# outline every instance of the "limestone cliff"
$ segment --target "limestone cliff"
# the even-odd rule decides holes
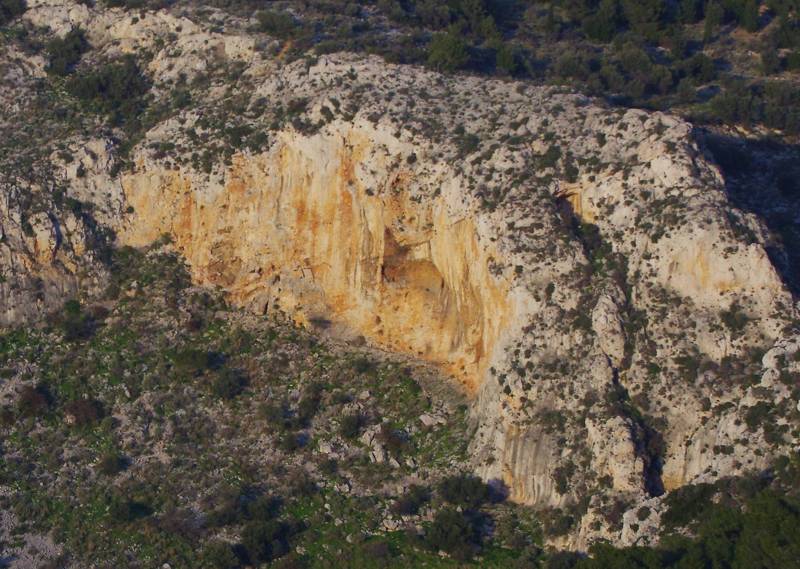
[[[283,132],[267,153],[257,156],[237,156],[221,181],[213,183],[194,173],[168,170],[144,160],[136,170],[122,178],[127,202],[135,209],[120,235],[122,242],[141,247],[166,232],[174,236],[177,246],[190,263],[199,282],[226,289],[235,301],[259,311],[281,309],[301,322],[327,326],[336,321],[386,347],[441,363],[472,390],[476,389],[511,311],[507,275],[489,273],[491,249],[480,241],[472,214],[460,202],[460,187],[449,168],[399,167],[391,162],[412,154],[413,147],[387,137],[369,125],[338,124],[311,138]],[[414,187],[438,185],[442,191],[432,200],[413,200]]]
[[[570,514],[575,524],[561,543],[583,548],[597,537],[632,543],[640,538],[626,514],[624,523],[604,515],[615,502],[632,512],[643,502],[684,484],[764,468],[776,453],[797,442],[795,302],[764,250],[769,234],[758,219],[731,206],[720,174],[684,122],[664,114],[610,109],[585,97],[548,88],[468,77],[448,78],[421,69],[388,65],[377,59],[338,54],[287,63],[254,48],[269,38],[206,31],[201,25],[165,12],[147,13],[135,21],[122,14],[54,0],[32,4],[25,18],[50,23],[61,34],[79,22],[102,57],[146,50],[155,94],[166,97],[179,75],[208,77],[191,91],[193,102],[152,127],[132,152],[132,167],[117,175],[95,160],[89,180],[101,180],[104,194],[52,157],[67,194],[96,204],[97,217],[116,232],[118,245],[141,246],[169,233],[199,283],[224,289],[233,301],[259,312],[281,310],[307,325],[326,328],[440,364],[471,393],[475,435],[471,443],[476,472],[505,483],[513,500]],[[53,225],[46,216],[34,218],[33,235],[4,243],[6,265],[24,254],[31,266],[19,274],[45,274],[58,264]],[[34,314],[28,306],[2,287],[5,322]],[[91,265],[91,253],[73,244],[70,252]],[[238,69],[236,89],[231,93],[226,65]],[[68,278],[57,293],[68,297],[76,288]],[[163,45],[169,34],[179,34],[176,45]],[[259,143],[244,144],[237,133],[245,133]],[[4,228],[14,217],[2,208]]]

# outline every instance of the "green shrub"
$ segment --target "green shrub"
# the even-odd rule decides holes
[[[0,0],[0,26],[4,26],[16,17],[24,13],[27,7],[24,0]]]
[[[196,375],[202,372],[209,367],[212,359],[210,354],[205,350],[190,348],[178,352],[173,358],[173,362],[177,370],[182,373]]]
[[[430,492],[425,488],[418,485],[412,484],[405,493],[396,500],[391,508],[394,513],[398,515],[405,516],[416,515],[424,504],[430,500]]]
[[[102,456],[98,462],[97,467],[98,472],[107,476],[112,476],[124,470],[125,466],[125,458],[117,452],[112,451],[104,454]]]
[[[81,56],[89,49],[89,45],[81,28],[74,28],[63,38],[55,38],[48,43],[46,48],[48,59],[47,72],[57,75],[62,76],[69,74],[80,60]]]
[[[40,384],[35,387],[29,386],[25,386],[21,388],[17,404],[17,410],[20,415],[24,417],[29,417],[40,416],[46,413],[49,409],[52,402],[52,398],[48,390],[44,385]]]
[[[256,14],[256,18],[258,22],[257,27],[258,31],[264,32],[281,39],[288,39],[294,36],[299,27],[295,22],[293,17],[288,13],[269,10],[261,11]]]
[[[388,423],[383,423],[377,437],[380,442],[386,449],[390,455],[399,460],[402,455],[410,446],[410,442],[406,434],[402,431],[392,428]]]
[[[93,425],[97,423],[104,415],[104,411],[100,402],[94,399],[80,398],[68,402],[64,407],[64,412],[67,417],[71,417],[71,423],[79,427]]]
[[[469,60],[469,56],[466,43],[459,32],[455,30],[449,30],[448,32],[435,34],[430,44],[428,52],[428,64],[435,69],[442,71],[454,71],[465,66]]]
[[[212,392],[215,396],[221,399],[228,400],[235,398],[243,392],[247,385],[247,380],[241,371],[224,368],[216,375],[211,386]]]
[[[137,121],[146,105],[145,97],[149,89],[149,83],[140,70],[133,56],[128,55],[115,62],[107,64],[89,72],[73,75],[67,85],[67,89],[76,97],[90,104],[98,112],[107,114],[114,125],[121,125],[130,121]]]
[[[481,479],[473,475],[463,474],[448,477],[441,481],[438,487],[439,493],[443,499],[449,503],[466,508],[477,508],[489,499],[489,488]]]
[[[242,544],[252,565],[256,565],[274,560],[286,555],[289,551],[288,541],[290,536],[289,527],[283,522],[275,520],[252,522],[248,523],[242,531]]]
[[[425,542],[433,551],[443,551],[449,554],[458,561],[465,561],[474,557],[479,543],[479,535],[475,527],[465,515],[451,508],[446,508],[436,513],[433,521],[425,533]]]
[[[358,357],[353,363],[353,367],[356,372],[360,374],[364,374],[372,372],[376,369],[376,364],[369,359],[365,357]]]
[[[200,563],[201,569],[236,569],[241,567],[241,563],[230,544],[220,541],[212,541],[204,546],[201,556]]]
[[[323,389],[321,385],[317,383],[312,383],[306,387],[300,400],[298,406],[297,418],[300,425],[307,425],[316,415],[320,408],[322,399],[322,393]]]
[[[342,417],[339,428],[339,434],[346,439],[354,439],[359,436],[363,423],[363,419],[360,413],[353,413]]]
[[[608,42],[612,40],[616,34],[622,22],[618,0],[602,0],[598,8],[583,20],[582,26],[585,34],[592,39],[603,42]]]
[[[96,323],[94,319],[90,314],[83,311],[79,301],[73,299],[65,302],[62,314],[56,319],[60,326],[64,335],[65,340],[72,342],[89,339],[94,333],[96,328]]]
[[[722,312],[720,316],[722,321],[729,329],[734,337],[739,335],[742,333],[750,319],[742,310],[738,304],[734,303],[730,307],[729,309]]]

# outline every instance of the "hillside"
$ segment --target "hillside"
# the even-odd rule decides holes
[[[796,151],[789,122],[770,138],[740,137],[741,126],[699,113],[703,104],[675,105],[671,94],[595,98],[563,85],[545,85],[515,69],[498,79],[474,59],[486,50],[488,19],[458,36],[472,42],[459,66],[437,60],[435,33],[424,66],[388,62],[365,47],[324,43],[332,24],[319,4],[272,3],[267,14],[245,4],[92,6],[67,0],[31,0],[7,12],[0,48],[0,189],[0,323],[6,328],[2,340],[4,529],[13,566],[106,564],[230,567],[276,561],[287,566],[452,566],[473,562],[486,567],[617,566],[625,559],[662,567],[704,558],[709,563],[779,566],[797,558],[797,446],[800,435],[800,340],[798,336]],[[385,39],[419,26],[423,5],[382,3],[339,10]],[[762,10],[753,34],[791,24],[793,11]],[[496,15],[494,29],[512,45],[524,45],[523,29]],[[580,43],[598,33],[588,16],[561,31]],[[614,31],[645,32],[623,11]],[[710,51],[740,33],[724,27],[725,35],[703,45]],[[789,53],[778,81],[793,81]],[[554,2],[549,9],[562,20],[573,12]],[[457,25],[469,13],[450,8]],[[614,50],[594,37],[593,50]],[[440,73],[464,66],[474,73]],[[647,37],[658,42],[661,23]],[[717,97],[740,96],[726,87]]]

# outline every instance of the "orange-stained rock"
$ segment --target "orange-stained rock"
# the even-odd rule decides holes
[[[383,170],[370,187],[357,170],[364,165],[364,154],[373,144],[368,135],[353,129],[346,136],[309,139],[288,136],[268,154],[254,157],[236,156],[219,187],[182,172],[142,166],[122,180],[125,193],[136,214],[120,235],[124,243],[143,246],[164,233],[171,233],[199,283],[223,287],[235,302],[262,311],[280,308],[304,325],[318,318],[344,324],[377,344],[442,364],[472,392],[480,385],[489,357],[508,318],[510,301],[505,280],[489,274],[490,247],[479,239],[473,219],[453,212],[444,194],[431,201],[414,201],[406,190],[413,173],[378,163]]]

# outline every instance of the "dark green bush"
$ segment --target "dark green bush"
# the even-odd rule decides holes
[[[31,386],[22,386],[17,403],[17,410],[20,415],[24,417],[31,417],[43,415],[48,411],[52,403],[52,398],[48,390],[44,385],[40,384],[35,387]]]
[[[212,541],[203,547],[200,564],[201,569],[236,569],[241,567],[241,562],[234,552],[232,546],[226,542],[218,541]]]
[[[305,388],[298,405],[297,419],[300,425],[306,425],[315,417],[321,406],[323,387],[317,383],[312,383]]]
[[[81,28],[74,28],[63,38],[56,38],[50,41],[47,45],[48,64],[47,69],[48,73],[64,76],[70,73],[80,60],[82,55],[89,49],[89,45]]]
[[[267,33],[281,39],[289,39],[296,33],[299,27],[295,22],[294,18],[288,13],[271,10],[257,12],[256,16],[258,23],[257,28],[259,31]]]
[[[121,125],[131,121],[137,121],[146,105],[145,97],[149,89],[149,83],[140,70],[134,56],[126,56],[117,61],[87,72],[73,75],[67,85],[67,89],[76,97],[90,104],[97,111],[108,115],[113,125]]]
[[[416,515],[424,504],[430,500],[430,493],[426,488],[412,484],[405,493],[396,500],[392,506],[392,510],[395,514],[405,516]]]
[[[81,427],[96,424],[104,415],[104,411],[100,402],[94,399],[80,398],[68,402],[64,407],[64,412],[66,416],[71,417],[72,424]]]
[[[174,364],[178,372],[195,375],[199,374],[210,366],[211,362],[211,355],[205,350],[193,348],[189,348],[176,353],[173,359]]]
[[[477,551],[479,543],[479,534],[471,521],[463,514],[450,507],[439,511],[425,533],[425,543],[433,550],[446,552],[458,561],[465,561],[471,559]]]
[[[243,392],[247,385],[247,380],[241,371],[227,368],[223,368],[217,374],[212,383],[211,388],[214,395],[221,399],[229,400],[235,398]]]
[[[339,428],[339,434],[346,439],[354,439],[358,437],[362,427],[363,419],[360,413],[353,413],[342,417]]]
[[[98,472],[108,476],[112,476],[124,470],[125,466],[125,458],[117,452],[111,451],[102,455],[97,465]]]
[[[289,551],[290,529],[286,523],[275,520],[249,522],[242,531],[242,544],[252,565],[256,565],[274,560],[286,555]]]
[[[0,0],[0,26],[4,26],[14,18],[24,13],[26,9],[26,4],[24,0]]]
[[[65,302],[62,314],[56,319],[60,326],[66,340],[71,342],[88,339],[93,335],[96,329],[96,323],[93,317],[88,313],[83,311],[80,302],[74,299]]]
[[[460,474],[446,478],[440,482],[438,489],[441,496],[444,500],[452,504],[466,508],[477,508],[489,499],[489,488],[481,479],[473,475],[465,474]]]
[[[435,34],[430,44],[428,54],[428,64],[436,70],[452,72],[465,66],[469,60],[469,55],[466,43],[460,33],[454,29],[447,32]]]

